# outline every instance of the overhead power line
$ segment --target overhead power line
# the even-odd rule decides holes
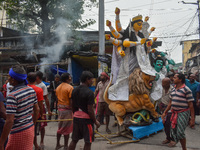
[[[166,25],[165,26],[166,29],[169,25],[172,29],[167,28],[169,29],[167,29],[167,33],[172,33],[176,32],[181,29],[183,29],[184,26],[188,24],[186,23],[189,23],[192,19],[193,21],[194,16],[190,17],[188,20],[184,19],[182,20],[185,21],[185,22],[180,25],[179,26],[175,28],[174,26],[176,23],[176,22],[179,23],[181,22],[178,20],[173,22],[175,22],[174,25],[173,23]],[[156,28],[161,29],[159,27]],[[166,31],[165,29],[164,31]]]
[[[185,36],[186,34],[194,20],[194,19],[197,14],[197,12],[196,12],[192,20],[191,21],[191,22],[185,32]],[[173,52],[178,45],[177,43],[176,45],[175,45],[172,47],[171,52]],[[183,35],[182,38],[178,41],[182,41],[184,37]],[[177,40],[177,39],[176,38],[176,40]]]
[[[183,12],[181,11],[186,11],[197,10],[193,8],[176,8],[178,9],[174,8],[160,9],[155,9],[149,8],[151,9],[120,9],[123,11],[150,11],[154,10],[155,11],[174,11],[172,12],[176,11],[175,12],[179,11]],[[106,11],[107,13],[111,13],[113,11]]]
[[[186,36],[197,35],[198,33],[196,31],[195,33],[185,34],[181,35],[169,36],[156,36],[154,37],[161,38],[169,38],[182,37]]]
[[[104,2],[105,3],[110,3],[120,1],[118,0],[112,0]]]
[[[126,8],[128,9],[121,9],[121,11],[126,11],[124,10],[131,9],[138,8],[151,5],[151,3],[143,5],[142,5]],[[154,5],[167,2],[171,1],[175,1],[173,0],[165,0],[160,2],[154,3]],[[114,12],[112,11],[107,11],[110,12]]]

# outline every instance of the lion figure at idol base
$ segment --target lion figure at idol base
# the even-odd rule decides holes
[[[104,98],[106,103],[107,102],[109,106],[109,108],[115,115],[118,121],[119,125],[122,125],[124,120],[123,121],[123,117],[127,114],[125,113],[133,113],[141,110],[145,110],[149,111],[152,117],[156,119],[160,116],[158,114],[155,110],[155,108],[153,104],[150,100],[149,93],[150,95],[150,91],[152,88],[152,82],[154,81],[155,77],[155,76],[148,75],[142,72],[140,68],[135,68],[133,72],[130,74],[129,79],[129,100],[127,101],[121,100],[113,101],[108,98],[108,90],[111,85],[113,76],[110,81],[104,93]]]

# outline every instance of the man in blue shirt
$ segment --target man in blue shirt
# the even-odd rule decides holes
[[[197,96],[197,92],[199,91],[200,93],[200,86],[198,91],[199,82],[198,82],[194,79],[196,79],[196,76],[194,74],[190,74],[188,78],[188,79],[185,80],[186,87],[187,85],[192,92],[193,98],[194,98],[193,105],[195,113],[196,116],[197,114],[198,116],[199,112],[197,105],[196,105],[198,101]]]

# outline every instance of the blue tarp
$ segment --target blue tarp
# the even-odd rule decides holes
[[[83,71],[83,68],[80,64],[76,63],[77,62],[72,59],[72,69],[73,83],[75,84],[79,84],[80,82],[80,77]]]
[[[51,85],[50,84],[50,83],[43,81],[42,82],[47,86]]]
[[[146,136],[148,136],[154,133],[158,133],[156,132],[163,130],[164,126],[163,125],[162,120],[163,119],[159,118],[159,122],[154,122],[150,125],[144,126],[132,126],[132,125],[128,127],[131,131],[132,130],[133,135],[133,139],[131,140],[137,140]]]
[[[51,70],[54,75],[57,74],[57,67],[52,65],[51,68]],[[59,68],[58,67],[58,71],[59,75],[61,75],[66,72],[67,72],[67,70]]]
[[[88,87],[94,92],[95,92],[95,88],[97,87],[93,86],[90,86],[92,87]]]

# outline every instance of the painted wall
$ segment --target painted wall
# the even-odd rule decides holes
[[[182,49],[183,59],[183,68],[185,68],[186,61],[190,58],[196,56],[196,52],[192,53],[189,53],[189,51],[191,48],[193,43],[199,43],[200,42],[199,38],[198,40],[194,40],[182,41],[182,45],[183,45]]]

